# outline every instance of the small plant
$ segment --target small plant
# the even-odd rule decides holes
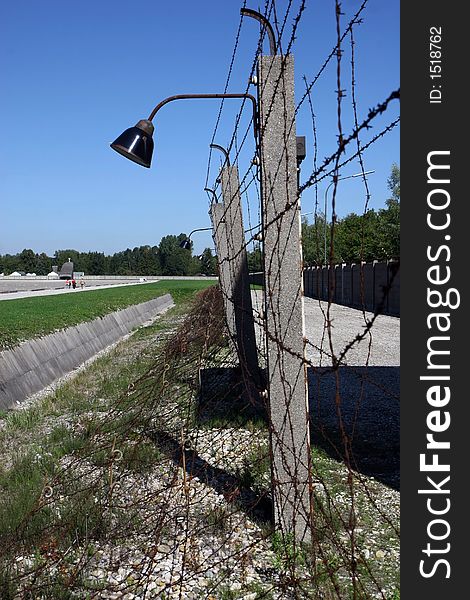
[[[305,567],[308,563],[308,555],[306,545],[297,542],[292,534],[281,532],[275,532],[272,537],[272,546],[276,556],[276,566],[281,570],[293,567]]]
[[[39,410],[34,408],[30,408],[29,410],[17,410],[9,411],[6,416],[7,427],[12,429],[25,431],[30,430],[37,427],[38,421],[41,417]]]
[[[229,526],[229,520],[231,513],[229,508],[225,506],[221,505],[222,506],[217,506],[212,509],[205,515],[205,519],[209,527],[216,531],[222,532],[227,530]]]
[[[269,483],[268,475],[270,471],[270,457],[265,445],[262,445],[258,448],[253,448],[251,452],[244,458],[244,464],[238,475],[240,482],[243,487],[255,489],[257,491],[264,491]]]

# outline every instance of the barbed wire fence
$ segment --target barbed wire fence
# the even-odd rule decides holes
[[[218,164],[216,190],[220,189],[218,203],[209,198],[221,283],[198,294],[186,316],[156,340],[151,366],[116,398],[95,400],[95,410],[73,415],[62,428],[62,453],[41,457],[41,478],[22,482],[16,495],[4,500],[1,513],[0,590],[1,598],[203,598],[212,599],[399,598],[398,395],[396,363],[374,364],[377,326],[390,285],[383,287],[383,299],[373,315],[362,308],[358,328],[344,331],[334,300],[335,278],[330,276],[327,301],[310,301],[308,314],[303,293],[300,196],[313,189],[315,219],[318,213],[318,184],[328,177],[333,177],[328,262],[332,271],[335,253],[335,211],[340,169],[356,160],[364,182],[364,215],[371,197],[365,173],[366,151],[398,125],[396,116],[372,135],[368,132],[400,96],[396,89],[362,115],[356,74],[355,29],[366,25],[366,0],[345,26],[340,1],[331,2],[336,27],[333,48],[314,77],[303,76],[305,91],[296,105],[294,99],[294,63],[291,53],[307,3],[289,1],[282,16],[274,0],[266,0],[261,17],[275,22],[275,53],[262,55],[267,26],[262,23],[249,80],[257,75],[258,117],[255,161],[242,169],[242,153],[254,123],[240,131],[243,101],[226,151],[235,159]],[[312,91],[330,67],[335,69],[337,126],[335,148],[320,159]],[[314,146],[311,173],[299,184],[295,121],[305,102],[311,118]],[[250,289],[246,251],[255,244],[263,253],[263,280],[258,289]],[[242,27],[251,25],[242,13],[224,90],[229,88]],[[343,122],[346,106],[349,88],[353,128],[348,132]],[[210,142],[215,142],[225,106],[222,101]],[[349,38],[350,82],[345,84],[344,63]],[[22,462],[3,477],[21,481]],[[305,319],[314,319],[315,335],[306,338]],[[209,185],[212,157],[210,152],[205,187]],[[21,512],[11,515],[23,492]],[[293,26],[284,44],[289,18]]]

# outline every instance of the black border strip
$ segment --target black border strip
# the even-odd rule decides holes
[[[401,232],[401,526],[401,599],[422,599],[465,598],[470,514],[468,510],[467,473],[470,401],[466,374],[470,369],[468,362],[466,304],[467,268],[466,247],[470,223],[467,206],[469,200],[464,185],[466,151],[462,146],[467,137],[468,121],[464,88],[468,75],[466,40],[468,36],[462,4],[431,1],[423,3],[409,2],[401,4]],[[451,444],[449,448],[426,448],[428,434],[433,434],[433,440]],[[426,455],[420,469],[420,454]],[[437,166],[451,166],[447,171]]]

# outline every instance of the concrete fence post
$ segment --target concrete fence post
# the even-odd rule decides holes
[[[236,331],[234,305],[231,299],[233,295],[232,284],[230,274],[228,244],[226,229],[226,210],[223,203],[212,203],[209,213],[211,219],[213,232],[213,238],[218,261],[219,277],[219,283],[222,291],[226,320],[230,338],[233,344],[236,337]]]
[[[311,482],[308,404],[304,350],[303,288],[300,214],[300,205],[298,197],[294,89],[294,65],[292,56],[261,56],[258,63],[258,86],[260,126],[262,220],[264,241],[266,335],[268,367],[268,386],[272,456],[272,475],[275,524],[278,530],[292,535],[299,541],[309,541],[311,537]]]
[[[251,295],[241,201],[238,168],[234,165],[224,166],[220,173],[223,201],[225,212],[225,232],[227,244],[227,267],[231,286],[229,298],[233,307],[233,317],[235,324],[235,344],[239,360],[242,378],[249,393],[249,398],[256,403],[261,384],[257,351],[253,310]]]

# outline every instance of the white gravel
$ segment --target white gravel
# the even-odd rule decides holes
[[[363,366],[367,364],[371,366],[398,366],[400,359],[400,318],[384,315],[378,315],[371,328],[360,342],[354,344],[347,352],[344,364],[351,366]],[[305,326],[305,334],[308,341],[307,348],[307,357],[314,366],[331,366],[331,351],[327,328],[328,308],[328,303],[305,297],[304,302]],[[373,319],[374,314],[336,304],[331,304],[329,312],[329,319],[331,323],[331,333],[333,349],[336,356],[355,338],[364,334],[366,325]]]

